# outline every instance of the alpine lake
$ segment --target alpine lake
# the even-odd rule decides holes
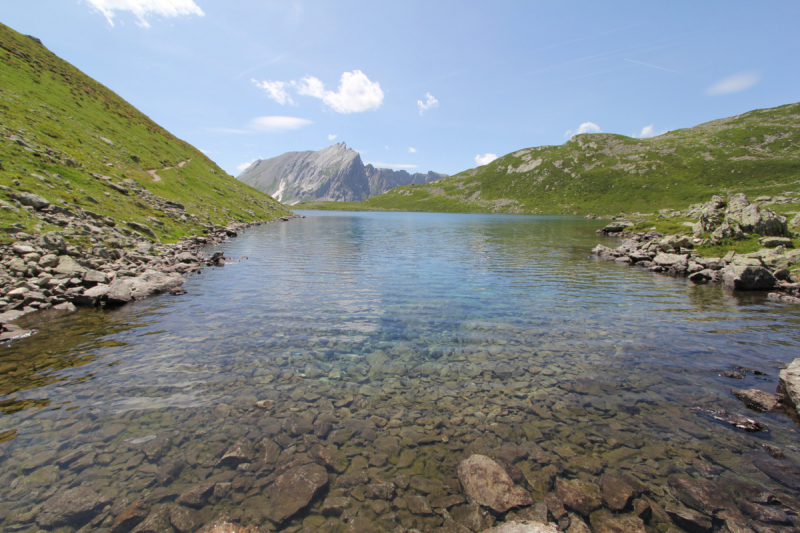
[[[29,315],[17,322],[39,332],[0,347],[0,526],[3,531],[194,531],[221,519],[267,531],[479,531],[515,518],[557,521],[561,528],[581,531],[579,521],[603,532],[603,517],[639,517],[648,531],[734,531],[796,531],[800,524],[800,435],[797,422],[787,415],[750,412],[730,390],[756,388],[775,394],[780,370],[800,354],[800,306],[772,302],[762,293],[734,293],[716,285],[701,285],[590,257],[590,249],[599,243],[615,247],[618,240],[594,235],[604,222],[570,217],[297,211],[307,218],[258,226],[215,248],[236,261],[221,268],[210,267],[187,279],[185,296],[163,295],[115,309],[82,309],[71,314]],[[468,503],[457,476],[457,465],[474,453],[489,456],[534,497],[533,505],[498,514]],[[725,410],[762,424],[762,431],[748,432],[713,416]],[[561,507],[564,497],[556,488],[565,482],[589,495],[590,503]],[[609,480],[623,480],[631,496],[618,507],[609,504]],[[702,495],[713,500],[703,518],[679,516],[703,508]],[[720,376],[735,369],[741,379]]]

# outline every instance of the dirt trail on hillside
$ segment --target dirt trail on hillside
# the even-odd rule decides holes
[[[154,181],[158,182],[163,180],[157,173],[159,169],[152,169],[147,171],[147,173],[150,174]],[[190,159],[177,163],[177,168],[182,168],[186,164],[191,161],[191,157]],[[171,167],[167,166],[159,170],[168,170],[172,169],[176,167]]]

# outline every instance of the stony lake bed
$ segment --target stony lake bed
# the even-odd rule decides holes
[[[590,257],[595,244],[616,242],[594,233],[603,223],[570,217],[304,212],[308,218],[253,228],[214,249],[240,261],[188,278],[183,296],[160,296],[111,310],[91,309],[46,318],[22,317],[38,334],[3,346],[0,362],[0,523],[4,531],[198,532],[221,522],[263,531],[482,531],[517,519],[547,522],[564,531],[790,532],[800,528],[800,437],[797,422],[787,414],[750,411],[731,390],[754,389],[775,393],[779,372],[800,353],[800,306],[770,301],[764,293],[733,293],[719,285],[699,285]],[[475,461],[513,484],[513,502],[477,501],[464,462]],[[723,412],[758,422],[760,431],[745,431],[718,415]]]

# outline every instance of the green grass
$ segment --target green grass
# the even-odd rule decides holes
[[[51,53],[43,45],[0,24],[0,180],[0,184],[15,190],[40,194],[56,205],[81,207],[118,221],[133,221],[149,225],[164,243],[174,241],[183,236],[198,233],[204,224],[226,224],[232,221],[268,220],[289,214],[288,210],[270,197],[234,179],[198,150],[166,131],[110,90]],[[116,184],[131,178],[156,195],[183,204],[187,213],[196,215],[200,221],[178,222],[155,210],[132,194],[124,195],[108,187],[105,182],[91,176],[90,172],[110,176]],[[0,229],[18,223],[30,231],[45,231],[38,218],[24,211],[0,210]],[[146,170],[175,166],[186,160],[192,160],[181,168],[157,171],[163,181],[155,181]],[[11,140],[11,136],[24,139],[28,148]],[[153,224],[149,217],[161,220],[163,227]],[[7,194],[0,191],[0,199],[11,202]]]
[[[687,233],[692,235],[692,228],[682,223],[689,222],[694,223],[698,221],[686,218],[665,219],[655,219],[649,218],[623,230],[624,233],[628,233],[650,231],[655,231],[666,235]]]
[[[751,235],[742,240],[725,239],[718,245],[711,245],[699,246],[695,249],[701,256],[708,257],[724,257],[729,251],[733,251],[738,254],[746,254],[756,252],[764,248],[759,243],[760,235]],[[792,239],[794,248],[800,248],[800,237]]]

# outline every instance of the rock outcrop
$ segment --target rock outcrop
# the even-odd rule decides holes
[[[425,184],[447,176],[433,172],[410,174],[403,170],[397,171],[363,164],[358,152],[347,148],[345,143],[339,143],[319,151],[290,152],[270,159],[255,161],[237,177],[240,181],[268,194],[285,204],[294,205],[302,201],[314,200],[345,201],[358,201],[381,194],[395,187],[414,184]]]

